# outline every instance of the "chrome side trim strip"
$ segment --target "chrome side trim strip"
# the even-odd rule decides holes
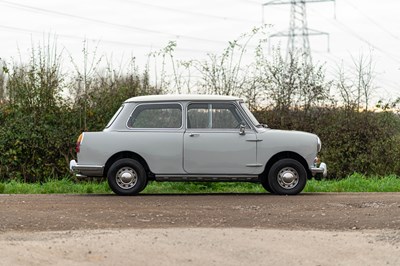
[[[220,182],[227,181],[225,182],[236,181],[250,181],[248,182],[255,181],[259,181],[259,179],[258,175],[156,175],[155,178],[158,181],[213,181]]]
[[[257,164],[246,164],[246,167],[262,167],[263,165],[264,164],[259,164],[255,163]]]

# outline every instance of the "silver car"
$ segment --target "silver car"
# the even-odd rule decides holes
[[[304,188],[308,179],[315,175],[326,176],[327,172],[326,164],[319,161],[317,154],[321,148],[321,140],[315,135],[307,132],[277,130],[271,129],[259,123],[240,98],[228,96],[192,95],[158,95],[134,97],[126,100],[112,118],[104,130],[100,132],[84,132],[79,136],[76,147],[77,159],[70,162],[70,169],[79,177],[107,177],[110,188],[118,195],[135,195],[145,188],[149,180],[162,181],[237,181],[261,183],[264,188],[271,193],[291,195],[300,193]]]

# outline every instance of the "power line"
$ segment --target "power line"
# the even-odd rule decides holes
[[[260,5],[263,3],[261,1],[251,0],[240,0],[243,2],[254,4]]]
[[[124,2],[133,3],[139,5],[145,6],[157,9],[165,10],[173,12],[181,13],[198,16],[210,18],[215,19],[223,20],[227,21],[228,20],[242,22],[259,23],[259,21],[239,18],[230,17],[226,17],[215,15],[198,12],[173,8],[165,6],[157,5],[148,3],[144,3],[139,1],[127,0],[123,0]]]
[[[400,84],[397,82],[386,78],[386,79],[382,78],[381,75],[374,75],[374,80],[375,80],[380,83],[386,85],[384,86],[379,86],[378,88],[385,91],[385,93],[389,94],[391,93],[387,89],[391,89],[398,92],[400,88]],[[340,65],[345,64],[342,66],[351,71],[354,67],[356,65],[350,63],[342,58],[331,53],[319,52],[315,52],[319,54],[324,54],[324,57],[328,57],[336,66],[335,68],[338,69],[342,68]],[[331,73],[331,75],[337,75],[336,71],[335,73]],[[354,71],[352,74],[356,74]]]
[[[373,24],[377,27],[381,29],[381,30],[385,32],[392,37],[397,40],[400,40],[400,37],[394,34],[389,30],[384,27],[375,20],[366,14],[357,7],[357,6],[350,2],[346,0],[345,1],[346,3],[351,6],[358,12],[371,22]]]
[[[333,22],[330,18],[325,17],[332,25],[349,34],[353,37],[359,40],[380,52],[394,62],[399,63],[400,61],[396,56],[388,52],[362,37],[362,36],[343,23],[335,19]],[[380,75],[377,75],[373,78],[380,83],[385,85],[383,86],[379,86],[379,89],[384,90],[386,94],[390,94],[387,89],[388,88],[398,92],[400,88],[400,84],[392,80],[387,79],[383,79]],[[324,55],[332,58],[330,59],[336,62],[339,60],[347,65],[348,68],[352,68],[349,63],[338,57],[332,54],[326,54]],[[314,11],[315,14],[319,14],[319,12],[314,10],[311,7],[311,11]]]
[[[97,19],[84,17],[82,16],[52,10],[21,4],[11,2],[4,0],[0,0],[0,2],[14,8],[20,9],[42,13],[78,19],[92,22],[104,25],[110,26],[127,29],[141,32],[159,34],[163,35],[172,36],[178,39],[182,38],[199,41],[217,43],[226,45],[226,41],[222,41],[197,37],[186,35],[182,35],[155,30],[151,29],[132,26],[115,23],[105,21]]]
[[[7,30],[22,32],[38,34],[42,35],[45,33],[40,31],[28,29],[17,27],[12,26],[0,25],[0,28]],[[128,45],[140,47],[149,47],[149,45],[134,43],[127,43],[115,41],[110,41],[104,40],[104,42],[108,42],[116,44]],[[77,39],[82,40],[84,39],[77,36],[62,34],[55,34],[56,36],[64,38],[73,39]],[[85,39],[92,41],[96,41],[96,40],[88,38]]]
[[[343,30],[347,32],[354,37],[365,43],[371,47],[375,49],[388,57],[388,58],[397,63],[400,63],[400,59],[397,58],[397,56],[391,53],[386,51],[378,46],[367,40],[352,29],[344,24],[344,23],[337,21],[336,22]]]
[[[292,4],[294,2],[302,2],[309,3],[326,2],[330,2],[334,0],[273,0],[268,2],[265,4],[272,5],[281,5]]]
[[[153,48],[160,49],[164,47],[150,45],[141,43],[135,43],[118,41],[110,40],[99,40],[91,38],[82,38],[78,36],[63,34],[55,34],[56,37],[58,37],[70,39],[81,40],[81,41],[85,39],[91,41],[96,42],[100,41],[102,43],[115,44],[124,46],[149,48]],[[0,28],[7,30],[22,32],[31,33],[42,35],[44,34],[44,32],[28,29],[16,27],[12,26],[0,25]],[[176,50],[179,51],[189,52],[202,53],[210,53],[210,51],[193,49],[183,48],[177,47]]]
[[[386,56],[391,60],[396,63],[400,63],[400,60],[396,55],[386,51],[370,41],[366,39],[357,32],[348,26],[341,22],[337,20],[336,19],[332,21],[330,18],[325,18],[325,19],[334,26],[339,29],[346,32],[352,36],[353,37],[361,41],[371,47],[380,52]],[[310,8],[310,10],[317,14],[319,14],[317,11],[313,10],[313,8]]]

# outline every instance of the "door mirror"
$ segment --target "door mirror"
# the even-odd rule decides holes
[[[245,128],[246,128],[244,124],[241,124],[239,128],[239,135],[245,135],[246,133],[245,132]]]

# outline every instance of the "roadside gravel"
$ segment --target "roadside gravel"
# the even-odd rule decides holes
[[[170,228],[168,229],[141,229],[58,231],[54,232],[8,232],[0,235],[0,242],[2,257],[0,265],[197,265],[201,266],[208,265],[364,265],[400,265],[400,240],[399,233],[394,231],[365,231],[341,232],[282,230],[231,228],[216,229],[212,228]]]

